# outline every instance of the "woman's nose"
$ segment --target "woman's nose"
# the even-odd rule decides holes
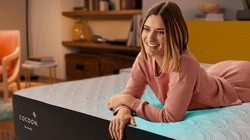
[[[156,39],[156,35],[153,31],[148,34],[148,39],[151,41],[155,41]]]

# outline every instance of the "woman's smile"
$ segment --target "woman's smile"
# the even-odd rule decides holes
[[[152,49],[156,49],[159,45],[160,44],[150,43],[146,42],[147,46]]]
[[[142,36],[143,45],[144,45],[147,55],[152,56],[161,56],[163,55],[165,34],[165,27],[163,22],[160,16],[156,15],[152,15],[150,16],[149,16],[143,27]]]

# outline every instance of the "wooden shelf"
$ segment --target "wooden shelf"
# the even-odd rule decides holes
[[[118,10],[102,11],[79,11],[62,12],[62,15],[69,17],[74,18],[85,16],[93,16],[91,17],[96,16],[130,16],[138,14],[142,14],[142,10]]]
[[[140,48],[138,47],[133,47],[121,45],[112,45],[104,43],[99,43],[87,42],[67,41],[62,41],[62,44],[65,46],[70,47],[74,47],[90,49],[101,49],[106,50],[119,51],[130,52],[134,52],[138,53],[140,50]]]
[[[140,9],[136,10],[119,10],[101,11],[76,11],[68,11],[62,12],[62,15],[71,18],[75,18],[84,17],[90,19],[94,18],[98,18],[98,20],[102,20],[103,18],[107,19],[111,19],[114,17],[118,19],[130,17],[137,14],[142,14],[142,10]],[[139,53],[140,49],[139,47],[132,47],[121,45],[113,45],[101,43],[85,42],[67,41],[62,41],[62,45],[69,47],[78,48],[84,48],[81,50],[100,49],[98,50],[117,52],[124,52],[135,53]]]

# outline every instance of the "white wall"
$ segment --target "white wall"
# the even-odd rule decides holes
[[[54,56],[54,57],[58,64],[57,71],[57,78],[61,79],[65,79],[65,64],[64,55],[71,51],[61,45],[61,41],[69,38],[70,34],[69,27],[73,24],[73,20],[66,18],[62,16],[61,12],[65,10],[72,10],[73,5],[75,1],[69,0],[30,0],[30,22],[29,20],[30,26],[30,52],[31,56]],[[41,70],[35,70],[35,74],[43,76],[48,76],[48,70],[45,69]]]
[[[26,30],[25,9],[26,5],[25,0],[0,0],[0,30],[20,30],[21,40],[21,47],[22,63],[26,58],[27,54],[26,47],[27,49],[26,40]]]
[[[183,15],[186,19],[191,20],[195,19],[195,15],[197,14],[201,14],[201,12],[198,7],[199,3],[200,3],[203,1],[210,1],[208,0],[172,0],[170,1],[176,2],[181,9],[183,13]],[[215,0],[213,1],[217,1],[220,3],[221,7],[223,7],[225,11],[225,15],[224,16],[225,20],[235,20],[236,12],[238,10],[243,9],[242,0]],[[154,4],[163,0],[143,0],[143,13],[144,13]]]
[[[31,56],[53,56],[58,63],[57,74],[57,78],[62,79],[66,79],[65,56],[66,53],[74,52],[79,50],[66,47],[62,46],[61,42],[64,41],[71,40],[71,29],[73,26],[75,20],[64,16],[62,16],[62,11],[72,11],[74,6],[78,6],[76,5],[79,4],[79,0],[30,0],[30,52]],[[126,38],[129,30],[130,23],[130,19],[122,20],[124,21],[114,19],[114,21],[101,19],[101,23],[99,19],[92,19],[88,21],[88,23],[92,30],[93,34],[97,34],[109,39]],[[45,69],[41,70],[35,70],[35,74],[43,76],[48,76],[48,70]]]

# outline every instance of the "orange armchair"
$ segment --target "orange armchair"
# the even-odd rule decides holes
[[[0,31],[0,88],[4,89],[3,90],[3,92],[4,102],[8,102],[9,100],[8,88],[10,84],[15,82],[17,84],[17,88],[21,90],[19,75],[21,59],[20,40],[20,33],[19,31],[5,30],[4,31]]]

